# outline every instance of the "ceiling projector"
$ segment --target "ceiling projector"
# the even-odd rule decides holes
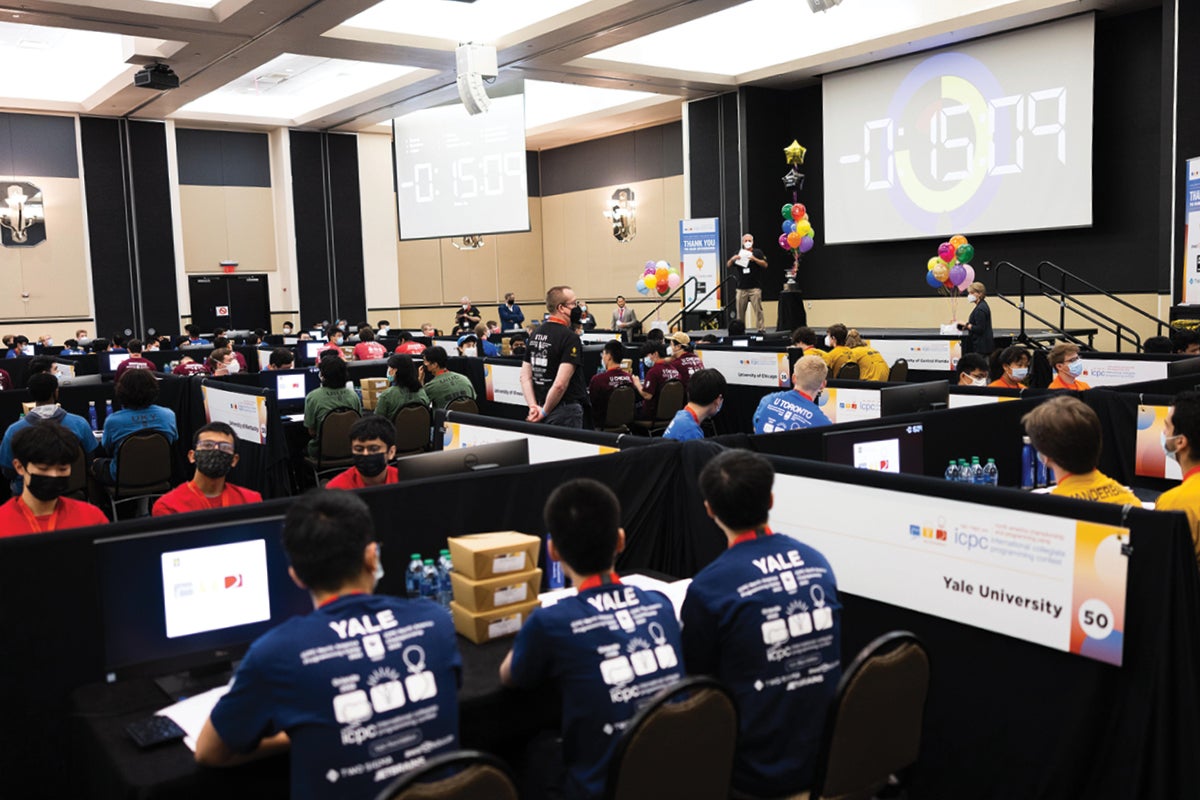
[[[840,4],[843,0],[808,0],[808,4],[813,12],[822,12]]]
[[[156,90],[168,90],[178,88],[180,84],[180,80],[176,73],[167,64],[155,63],[135,73],[134,80],[134,85],[140,87]]]

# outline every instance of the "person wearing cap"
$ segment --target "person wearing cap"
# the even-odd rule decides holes
[[[431,405],[430,399],[421,384],[412,356],[405,354],[394,354],[388,358],[387,367],[388,388],[378,395],[375,414],[391,420],[399,409],[407,405],[418,403],[427,407]]]
[[[459,337],[457,341],[458,354],[463,357],[476,357],[479,355],[478,348],[479,337],[473,333],[468,333]]]
[[[687,386],[689,380],[692,374],[703,368],[703,360],[692,351],[690,338],[688,334],[678,330],[665,338],[670,347],[670,360],[679,372],[681,381]]]

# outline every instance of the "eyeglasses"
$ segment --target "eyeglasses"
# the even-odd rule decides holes
[[[194,449],[198,451],[204,451],[219,450],[226,453],[233,454],[235,451],[235,444],[230,442],[219,442],[208,440],[197,441]]]

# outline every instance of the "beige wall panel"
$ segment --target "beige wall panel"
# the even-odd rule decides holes
[[[470,297],[475,304],[494,302],[497,290],[498,258],[497,236],[485,237],[486,246],[473,250],[465,250],[454,247],[449,239],[440,239],[439,243],[442,267],[443,287],[442,303],[455,304],[465,295]]]
[[[222,258],[238,261],[240,272],[273,272],[277,270],[272,189],[268,187],[254,187],[226,186],[224,190],[227,239],[227,254]],[[218,269],[218,263],[213,263],[208,269]]]
[[[412,305],[423,304],[436,305],[442,303],[442,272],[439,239],[398,242],[396,247],[398,267],[399,305]]]
[[[363,263],[367,308],[377,308],[394,305],[399,302],[399,280],[397,266],[397,251],[398,231],[392,169],[391,138],[385,135],[359,134],[357,138],[363,247]]]
[[[224,187],[208,186],[180,185],[179,189],[184,256],[184,267],[186,272],[212,272],[218,269],[219,262],[227,257],[228,241]]]
[[[22,291],[29,293],[29,302],[23,302],[17,297],[17,316],[53,318],[57,317],[90,316],[89,290],[90,282],[86,268],[87,239],[83,215],[83,199],[80,180],[67,178],[39,178],[31,181],[42,189],[45,206],[47,240],[33,248],[2,248],[6,251],[16,251],[20,269]]]
[[[493,240],[497,246],[498,260],[498,293],[495,299],[497,306],[505,293],[510,291],[516,294],[519,303],[524,303],[543,297],[547,287],[544,276],[543,255],[543,228],[540,198],[529,198],[529,209],[531,230],[526,233],[507,234],[494,237],[488,242],[488,247]]]
[[[542,244],[542,256],[543,270],[542,281],[545,285],[540,292],[544,295],[545,289],[562,281],[562,266],[568,261],[568,242],[573,231],[569,224],[566,209],[566,199],[571,195],[554,195],[541,198]]]

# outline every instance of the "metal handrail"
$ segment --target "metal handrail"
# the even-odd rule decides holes
[[[684,290],[689,283],[698,283],[697,277],[693,276],[684,281],[667,295],[662,298],[658,304],[651,309],[649,313],[644,316],[642,320],[648,319],[650,315],[656,314],[660,308],[675,299],[678,294]]]
[[[1020,313],[1020,339],[1028,341],[1025,318],[1028,315],[1059,334],[1063,338],[1085,347],[1090,347],[1065,331],[1065,311],[1069,310],[1115,336],[1116,350],[1120,352],[1123,339],[1133,345],[1136,350],[1141,350],[1141,340],[1136,331],[1077,298],[1058,289],[1040,277],[1007,261],[997,263],[994,269],[995,277],[996,297],[1018,309]],[[1026,279],[1039,289],[1038,294],[1056,302],[1060,307],[1061,320],[1058,326],[1026,308]],[[1001,293],[999,277],[1005,267],[1018,275],[1020,302],[1016,303]],[[1069,302],[1080,308],[1068,307]],[[1078,309],[1083,308],[1094,317]]]
[[[1060,295],[1067,297],[1066,286],[1068,278],[1100,295],[1104,296],[1116,303],[1155,323],[1156,327],[1156,335],[1163,335],[1165,330],[1170,332],[1170,324],[1160,319],[1140,308],[1108,291],[1101,288],[1090,281],[1048,260],[1042,260],[1035,269],[1038,278],[1042,278],[1043,268],[1049,268],[1056,271],[1060,279]],[[1065,327],[1065,308],[1060,305],[1060,327]]]
[[[693,311],[709,298],[724,288],[734,278],[730,277],[726,277],[716,286],[703,296],[692,301],[691,304],[685,304],[684,308],[668,321],[668,328],[677,321],[681,321],[686,313]],[[689,280],[696,280],[694,277]]]

